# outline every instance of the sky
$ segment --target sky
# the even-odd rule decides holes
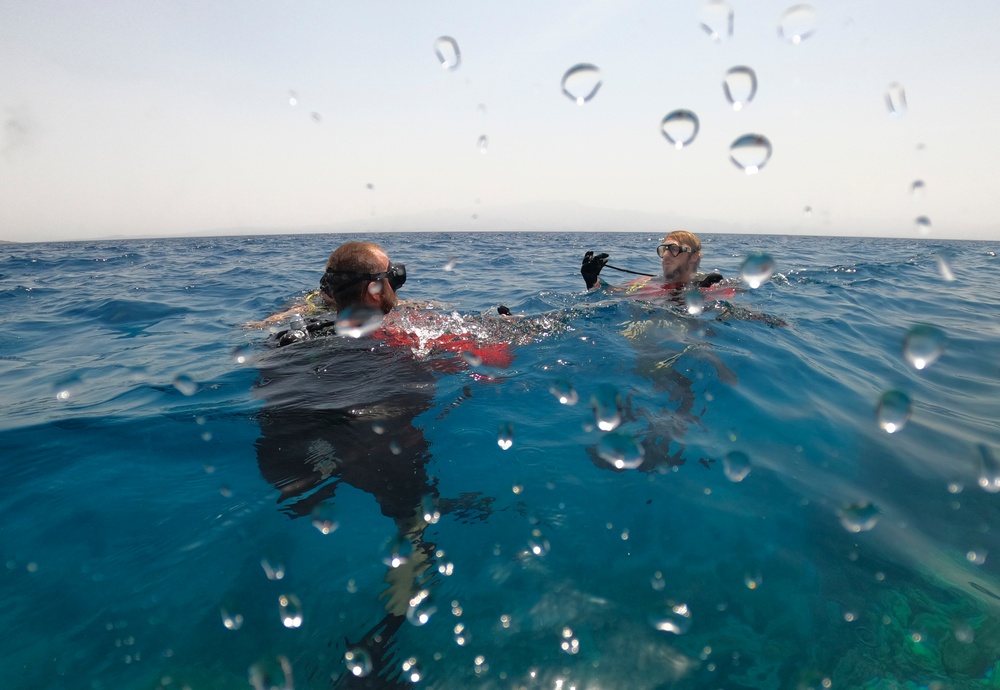
[[[291,1],[236,0],[108,1],[0,0],[0,240],[24,241],[340,230],[688,230],[957,239],[999,239],[997,169],[1000,158],[1000,5],[993,0],[868,0],[818,1],[784,16],[796,3],[767,0],[619,0],[463,2],[449,0]],[[579,63],[599,68],[600,89],[582,106],[562,92],[562,76]],[[773,153],[754,175],[731,161],[731,144],[747,134],[767,138]],[[724,95],[723,78],[733,67],[748,67],[756,74],[756,96],[737,111]],[[698,135],[682,149],[670,143],[660,127],[665,115],[686,109],[698,118]],[[441,36],[453,37],[461,54],[456,69],[442,67],[434,48]],[[712,24],[727,6],[733,13],[732,34],[714,40],[701,22]],[[906,96],[894,115],[886,99],[892,85]]]

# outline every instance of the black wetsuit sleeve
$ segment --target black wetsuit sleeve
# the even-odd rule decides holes
[[[699,287],[704,288],[709,287],[723,281],[724,277],[719,272],[712,272],[699,279],[698,284]]]

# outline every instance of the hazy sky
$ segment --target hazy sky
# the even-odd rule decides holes
[[[815,3],[815,31],[796,44],[779,36],[779,22],[794,2],[732,0],[733,35],[717,42],[699,25],[709,4],[702,1],[637,0],[460,2],[442,1],[317,2],[174,0],[168,2],[0,0],[0,239],[22,241],[187,233],[244,228],[300,229],[309,226],[412,228],[440,222],[451,229],[544,227],[554,213],[584,228],[638,222],[681,224],[696,230],[998,239],[1000,136],[1000,5],[994,0],[865,0]],[[744,133],[767,136],[774,153],[756,175],[747,175],[730,161],[730,145]],[[561,92],[563,73],[580,62],[600,67],[601,88],[581,107]],[[759,83],[754,100],[737,112],[724,96],[723,77],[734,66],[752,67]],[[691,145],[677,150],[660,132],[663,116],[680,108],[698,116],[700,131]],[[434,52],[435,38],[453,36],[462,52],[458,69],[443,69]],[[904,88],[907,111],[893,118],[885,98],[893,82]],[[597,213],[562,201],[615,211]],[[916,180],[924,182],[923,194],[910,193]],[[922,215],[931,222],[921,230],[914,221]]]

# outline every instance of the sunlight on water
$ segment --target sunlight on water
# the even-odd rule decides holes
[[[578,105],[583,105],[595,97],[602,84],[600,70],[592,64],[577,64],[566,72],[562,78],[561,87],[563,93]]]
[[[691,111],[682,109],[673,111],[667,114],[661,122],[661,131],[666,140],[677,149],[681,149],[691,144],[697,136],[699,129],[699,121],[696,115]]]
[[[772,154],[772,147],[770,141],[764,136],[757,134],[746,134],[734,140],[730,147],[730,161],[748,175],[757,174],[768,161]]]
[[[442,36],[435,40],[433,46],[435,54],[442,68],[449,71],[457,70],[461,61],[461,54],[457,43],[455,39],[449,36]]]

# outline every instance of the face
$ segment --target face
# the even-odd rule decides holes
[[[674,237],[669,235],[661,242],[665,245],[678,245],[682,250],[674,257],[671,251],[664,251],[661,261],[661,265],[664,276],[668,282],[687,282],[693,277],[694,269],[692,262],[693,254],[690,248]]]

